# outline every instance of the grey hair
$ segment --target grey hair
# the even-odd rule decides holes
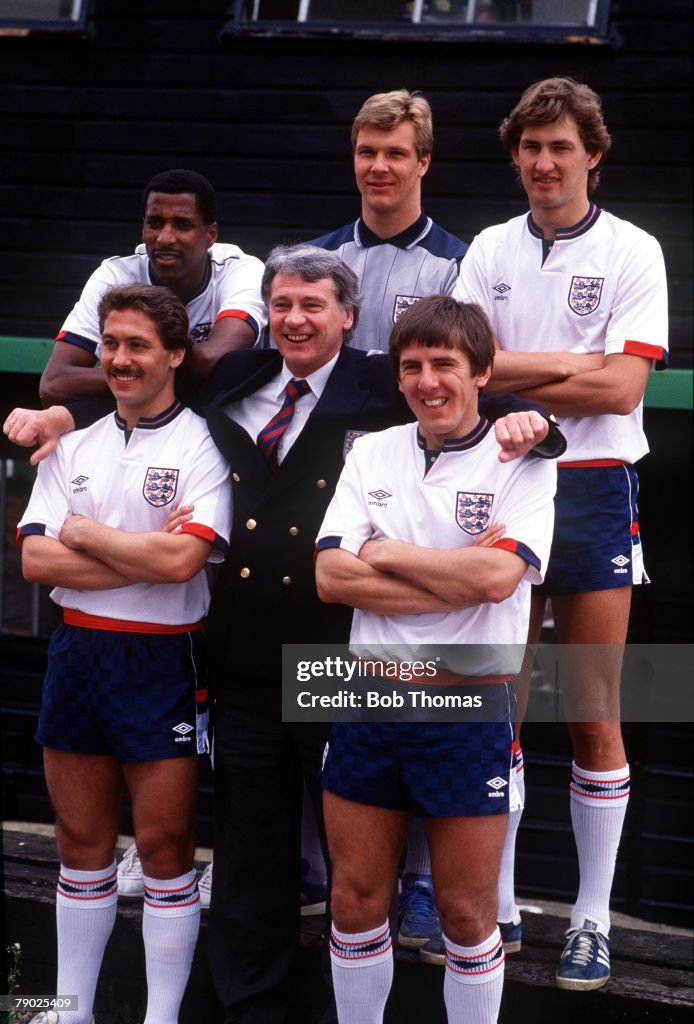
[[[280,245],[273,248],[266,259],[261,285],[262,299],[268,307],[272,282],[278,273],[298,276],[308,282],[314,282],[329,277],[333,283],[338,304],[344,309],[353,311],[353,322],[351,328],[344,331],[343,339],[345,343],[350,340],[357,325],[362,301],[356,274],[336,253],[314,246],[302,244],[292,246]]]

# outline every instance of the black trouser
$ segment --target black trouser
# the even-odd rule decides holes
[[[214,870],[208,937],[211,974],[219,998],[225,1009],[225,1024],[284,1024],[289,1002],[291,969],[299,947],[301,804],[305,778],[322,829],[321,795],[318,774],[329,729],[328,724],[282,723],[280,687],[235,686],[216,693],[214,762],[215,798]]]

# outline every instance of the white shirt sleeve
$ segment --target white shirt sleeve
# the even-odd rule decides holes
[[[254,330],[257,338],[265,325],[267,320],[266,309],[261,297],[261,283],[264,267],[263,261],[238,249],[238,258],[227,259],[220,275],[218,289],[218,306],[214,314],[214,322],[229,316],[241,316]],[[215,247],[212,248],[212,258],[215,259]]]
[[[96,359],[100,358],[101,340],[98,316],[98,305],[101,298],[108,289],[120,283],[110,264],[110,260],[105,260],[90,276],[83,289],[79,299],[68,316],[56,338],[61,341],[67,333],[76,337],[64,339],[92,353]]]
[[[333,497],[329,505],[319,532],[316,545],[318,551],[327,547],[339,547],[357,556],[363,544],[374,536],[374,530],[364,496],[364,491],[359,466],[358,447],[361,439],[357,439],[352,450],[347,457]]]
[[[477,303],[490,317],[491,313],[488,300],[489,291],[488,274],[484,258],[484,240],[479,234],[473,240],[461,263],[460,270],[451,296],[458,301],[468,303]]]
[[[500,497],[499,503],[492,516],[492,523],[502,522],[506,525],[505,537],[493,546],[516,553],[528,563],[524,577],[530,584],[540,584],[543,580],[549,558],[554,524],[554,495],[556,490],[557,470],[555,461],[525,457],[512,474]]]
[[[36,478],[27,507],[18,525],[18,533],[20,538],[32,532],[39,532],[54,539],[59,539],[62,525],[70,511],[63,444],[59,441],[56,451],[39,464]],[[44,527],[39,531],[27,529],[31,527]]]
[[[182,527],[182,532],[194,534],[210,541],[213,545],[208,560],[215,563],[223,561],[228,549],[232,520],[232,492],[229,480],[230,467],[206,432],[187,452],[184,467],[184,482],[180,494],[181,504],[194,506],[193,519]]]
[[[605,354],[623,353],[648,356],[659,359],[659,350],[668,350],[668,307],[666,273],[662,251],[657,239],[640,231],[634,244],[627,253],[622,266],[618,285],[610,313],[605,340]]]

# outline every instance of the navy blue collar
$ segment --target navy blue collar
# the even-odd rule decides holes
[[[421,236],[430,221],[426,214],[422,211],[417,220],[403,231],[396,235],[385,239],[378,236],[371,231],[360,217],[357,222],[355,232],[361,245],[366,248],[384,244],[388,244],[402,249],[406,249]]]
[[[143,429],[152,430],[160,428],[173,421],[184,410],[184,405],[176,398],[172,405],[154,417],[143,417],[139,419],[136,425],[136,429]],[[119,414],[116,409],[114,416],[117,427],[122,430],[128,432],[126,422]]]
[[[602,211],[596,204],[590,202],[588,213],[576,224],[567,228],[557,228],[555,234],[555,241],[574,238],[586,233],[594,224]],[[530,212],[527,214],[527,224],[530,232],[533,236],[543,239],[543,232],[534,221]]]
[[[466,435],[460,438],[448,438],[444,440],[442,448],[436,452],[447,452],[468,450],[474,447],[485,437],[492,427],[492,423],[482,416],[481,417],[475,427]],[[426,442],[418,427],[417,430],[417,441],[419,448],[425,451],[431,452],[433,450],[427,449]]]

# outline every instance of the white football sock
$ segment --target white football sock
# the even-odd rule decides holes
[[[515,899],[515,852],[516,840],[525,801],[525,788],[524,765],[522,749],[514,742],[511,775],[512,781],[511,806],[499,870],[497,921],[506,923],[518,920],[519,911]]]
[[[77,996],[79,1010],[69,1013],[71,1024],[90,1024],[97,982],[104,951],[116,919],[117,909],[117,866],[115,860],[109,867],[98,871],[75,870],[61,864],[56,899],[56,914],[58,941],[58,961],[57,994]]]
[[[384,1010],[393,979],[393,952],[389,923],[386,919],[384,924],[372,930],[360,933],[342,933],[332,926],[330,942],[333,984],[339,1024],[382,1024]]]
[[[147,1011],[144,1024],[177,1024],[180,1006],[189,976],[199,930],[200,916],[200,901],[197,885],[197,872],[193,869],[176,879],[158,880],[144,876],[145,891],[142,930],[145,950],[147,985]]]
[[[580,879],[579,893],[571,915],[571,927],[583,927],[586,920],[607,936],[610,928],[609,905],[617,854],[628,802],[630,783],[629,765],[615,771],[591,772],[581,768],[573,761],[570,794],[571,816],[578,856]]]
[[[473,947],[466,947],[455,944],[444,935],[444,942],[446,951],[444,985],[444,998],[449,1024],[495,1024],[498,1017],[502,995],[504,971],[504,953],[499,929],[495,928],[491,935],[481,943]]]

